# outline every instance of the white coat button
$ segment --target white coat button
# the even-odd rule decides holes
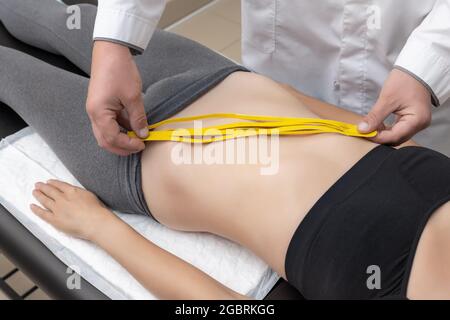
[[[340,83],[338,81],[334,81],[333,85],[335,90],[339,90],[340,88]]]

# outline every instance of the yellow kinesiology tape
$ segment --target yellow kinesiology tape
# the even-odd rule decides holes
[[[252,115],[229,113],[217,113],[188,117],[168,119],[149,126],[150,132],[148,137],[140,140],[147,141],[170,141],[190,143],[208,143],[244,137],[263,135],[305,135],[325,133],[333,133],[356,137],[371,138],[377,135],[376,131],[365,134],[359,132],[355,125],[333,120],[318,119],[312,118],[301,118],[281,117]],[[204,128],[193,128],[171,129],[156,131],[153,130],[165,124],[182,123],[213,118],[234,119],[250,121],[252,122],[238,122],[222,125],[212,126]],[[127,134],[133,138],[137,137],[135,133],[131,131]]]

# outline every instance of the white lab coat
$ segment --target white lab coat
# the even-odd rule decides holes
[[[417,135],[418,142],[450,155],[450,0],[322,0],[318,1],[304,0],[242,0],[243,16],[242,30],[243,62],[247,67],[278,80],[292,85],[304,93],[361,114],[367,113],[376,101],[388,73],[395,67],[408,72],[424,84],[432,93],[434,102],[440,108],[435,108],[432,127]],[[99,0],[99,10],[94,37],[116,39],[142,49],[146,48],[164,7],[164,0]]]
[[[165,8],[166,0],[98,0],[98,8],[94,31],[94,39],[109,39],[126,44],[139,51],[144,51],[147,47]]]

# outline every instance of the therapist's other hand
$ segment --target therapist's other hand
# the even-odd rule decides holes
[[[129,138],[126,133],[120,131],[120,125],[128,130],[133,130],[139,137],[144,138],[148,136],[147,121],[142,96],[142,82],[139,72],[128,48],[121,45],[105,41],[96,41],[94,45],[92,60],[91,77],[86,107],[87,112],[91,121],[94,134],[100,147],[118,155],[125,156],[142,151],[146,146],[139,138]]]
[[[369,114],[361,122],[358,127],[360,132],[366,133],[378,130],[378,135],[371,141],[382,144],[398,145],[410,139],[417,133],[430,125],[432,116],[431,109],[431,95],[429,91],[425,86],[412,76],[407,73],[397,69],[393,69],[383,87],[379,98]],[[383,124],[384,120],[391,114],[395,114],[395,121],[393,125],[388,127]]]

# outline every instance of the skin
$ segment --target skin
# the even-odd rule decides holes
[[[159,222],[173,229],[188,231],[207,232],[223,236],[248,248],[265,261],[279,274],[285,278],[284,262],[287,248],[294,232],[309,210],[326,191],[335,182],[368,152],[377,146],[372,141],[332,134],[312,135],[280,138],[280,170],[276,175],[262,176],[259,171],[261,164],[231,164],[223,165],[187,164],[175,165],[169,158],[176,142],[149,143],[142,155],[143,192],[151,211]],[[162,299],[244,299],[247,298],[225,287],[204,273],[141,237],[103,206],[93,194],[88,191],[57,181],[52,180],[47,183],[38,183],[33,194],[42,206],[31,205],[32,211],[57,228],[74,236],[91,241],[106,250],[149,290]],[[221,112],[234,112],[269,115],[325,118],[357,123],[362,119],[358,116],[320,102],[261,76],[248,73],[236,72],[175,117],[180,117],[198,114]],[[437,223],[429,223],[423,234],[417,251],[407,295],[412,298],[449,298],[450,277],[448,273],[450,237],[444,226],[450,226],[450,210],[448,204],[435,212]],[[234,121],[227,119],[205,121],[204,126]],[[191,123],[179,126],[192,127]]]
[[[94,45],[92,59],[91,75],[86,106],[87,112],[91,121],[93,132],[100,147],[118,155],[125,156],[142,151],[146,147],[140,139],[128,137],[125,133],[121,132],[119,124],[123,127],[134,131],[138,136],[145,138],[148,134],[148,125],[143,102],[141,77],[129,49],[124,46],[105,41],[96,41]]]
[[[119,130],[119,123],[123,127],[133,131],[139,136],[144,138],[148,136],[147,124],[142,97],[142,80],[129,49],[121,45],[105,41],[96,41],[94,44],[89,92],[86,105],[87,111],[91,121],[94,134],[100,147],[118,155],[125,156],[142,151],[145,146],[139,139],[131,139]],[[381,133],[371,141],[381,144],[399,145],[410,139],[417,133],[430,125],[432,116],[431,109],[431,95],[428,89],[414,77],[403,71],[397,69],[393,69],[384,84],[378,100],[369,113],[364,118],[359,120],[358,131],[365,133],[377,130]],[[395,123],[388,127],[383,123],[390,114],[394,114],[396,118]]]
[[[395,69],[392,70],[383,87],[378,100],[369,113],[359,124],[359,131],[365,133],[378,130],[379,134],[372,141],[381,144],[399,145],[412,138],[415,134],[429,126],[432,118],[431,107],[431,95],[428,89],[414,77],[403,71]],[[395,114],[395,123],[391,126],[385,126],[383,123],[390,114]]]

